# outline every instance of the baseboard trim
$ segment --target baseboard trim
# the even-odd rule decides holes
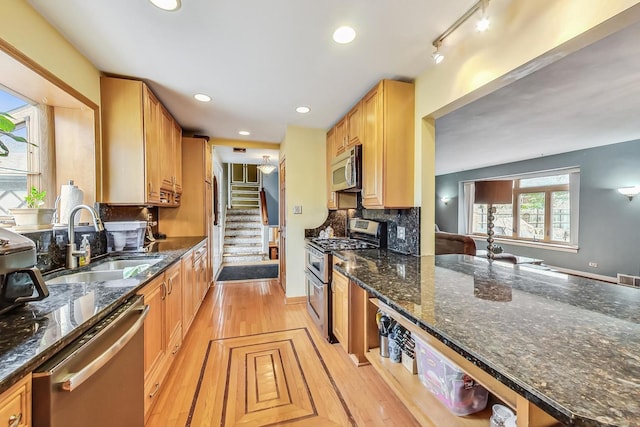
[[[295,304],[302,304],[306,303],[306,296],[300,296],[296,297],[285,297],[285,303],[286,305]]]

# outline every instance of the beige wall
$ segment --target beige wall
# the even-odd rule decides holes
[[[100,105],[99,71],[78,51],[68,42],[49,24],[24,0],[12,0],[2,2],[2,13],[5,18],[0,26],[0,38],[16,48],[16,49],[96,104]]]
[[[504,76],[542,56],[548,61],[558,60],[563,54],[570,53],[640,19],[640,2],[636,0],[611,0],[607,1],[585,0],[513,0],[500,15],[492,15],[492,25],[490,31],[481,35],[471,35],[447,46],[445,40],[446,60],[437,66],[431,67],[416,80],[416,204],[422,206],[421,254],[425,255],[434,254],[434,212],[433,203],[435,199],[434,179],[435,131],[433,120],[509,83],[511,79]]]
[[[321,225],[327,217],[328,211],[326,203],[326,161],[326,130],[314,129],[288,126],[284,139],[280,146],[280,156],[286,159],[286,204],[287,208],[286,219],[287,238],[286,249],[286,297],[304,296],[306,292],[304,286],[304,230],[308,228],[315,228]],[[302,206],[302,214],[293,214],[293,210],[296,205]]]

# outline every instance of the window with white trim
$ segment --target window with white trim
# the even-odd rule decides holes
[[[0,110],[9,114],[12,118],[16,127],[12,133],[28,140],[31,144],[17,141],[7,136],[0,136],[4,145],[8,148],[9,152],[7,156],[0,157],[0,219],[6,219],[10,217],[9,208],[26,207],[25,197],[30,186],[40,187],[40,169],[38,125],[38,107],[0,87]]]
[[[494,237],[522,241],[537,242],[570,246],[577,246],[578,238],[578,219],[579,181],[580,173],[578,168],[573,168],[517,176],[499,177],[503,179],[513,179],[513,204],[495,205],[496,211],[494,222]],[[470,216],[471,234],[486,235],[487,204],[475,204],[467,193],[464,198],[472,203],[473,209],[466,210]],[[473,186],[465,185],[465,192],[473,191]]]

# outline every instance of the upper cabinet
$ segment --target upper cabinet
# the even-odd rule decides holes
[[[331,192],[330,167],[332,159],[354,145],[362,144],[362,207],[375,209],[412,207],[414,203],[414,121],[415,102],[414,84],[390,80],[382,80],[341,119],[327,134],[327,161],[328,209],[334,209],[355,207],[355,193]]]
[[[145,84],[141,81],[110,77],[101,77],[101,105],[102,109],[104,198],[104,202],[118,204],[145,204],[165,206],[178,206],[180,202],[182,169],[181,160],[181,128]]]
[[[406,208],[414,205],[414,90],[414,84],[399,81],[383,80],[367,94],[362,101],[363,127],[363,172],[362,205],[366,208]]]

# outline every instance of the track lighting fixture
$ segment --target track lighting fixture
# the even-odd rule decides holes
[[[436,49],[432,56],[435,63],[438,64],[444,59],[444,55],[439,51],[442,41],[438,40],[434,42],[434,46]]]
[[[444,39],[452,33],[472,16],[476,12],[481,9],[482,13],[482,18],[477,22],[476,29],[479,31],[486,31],[489,27],[489,22],[486,11],[490,0],[479,0],[466,12],[438,37],[432,43],[436,49],[432,56],[437,65],[439,63],[444,59],[444,55],[440,52],[440,48]]]

